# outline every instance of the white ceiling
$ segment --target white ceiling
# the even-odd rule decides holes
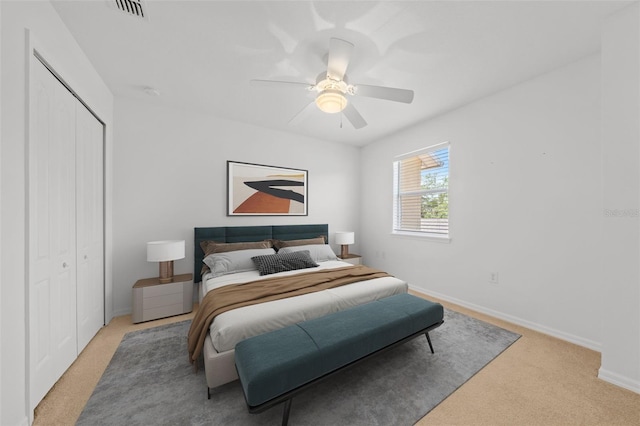
[[[568,63],[599,50],[601,23],[608,15],[630,3],[626,1],[342,1],[168,1],[146,0],[147,21],[125,15],[111,6],[112,0],[76,1],[53,0],[55,9],[116,97],[138,99],[168,107],[197,111],[247,123],[333,141],[363,145],[383,136]],[[326,56],[330,37],[340,37],[355,44],[355,51],[347,72],[350,82],[413,89],[416,97],[411,105],[361,97],[349,98],[368,123],[364,129],[355,130],[346,119],[341,127],[341,114],[326,114],[315,109],[294,127],[287,122],[312,100],[304,89],[251,87],[250,79],[273,79],[314,83],[317,75],[326,68]],[[160,97],[150,97],[142,89],[149,85],[162,93]]]

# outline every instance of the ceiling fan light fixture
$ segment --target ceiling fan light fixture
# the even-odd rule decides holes
[[[337,113],[342,111],[346,106],[348,102],[343,92],[339,90],[333,89],[326,89],[321,91],[316,98],[315,102],[319,109],[324,112],[329,113]]]

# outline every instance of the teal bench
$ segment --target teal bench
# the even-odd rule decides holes
[[[340,370],[351,366],[373,355],[403,343],[420,335],[426,335],[432,354],[433,348],[428,332],[443,323],[443,306],[408,294],[400,294],[270,332],[241,341],[235,346],[235,362],[249,412],[258,413],[281,403],[285,403],[282,424],[287,426],[292,398],[297,394]]]

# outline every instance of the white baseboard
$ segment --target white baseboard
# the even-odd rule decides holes
[[[577,336],[536,323],[517,317],[497,311],[459,299],[410,285],[411,289],[429,296],[431,296],[472,310],[481,313],[525,327],[535,331],[555,337],[560,339],[598,352],[602,352],[602,344],[594,341]]]
[[[598,374],[598,378],[602,380],[617,386],[627,389],[636,393],[640,394],[640,381],[631,379],[627,377],[623,376],[600,367]]]

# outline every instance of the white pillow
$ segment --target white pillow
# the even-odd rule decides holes
[[[320,262],[332,260],[337,260],[337,257],[328,244],[318,244],[316,245],[305,245],[288,247],[284,247],[278,250],[278,253],[290,253],[298,251],[307,250],[309,251],[311,259],[315,262]]]
[[[275,254],[274,248],[266,248],[264,249],[253,249],[241,250],[219,253],[214,253],[207,256],[203,261],[209,268],[213,277],[239,272],[258,270],[251,257],[266,255]]]

